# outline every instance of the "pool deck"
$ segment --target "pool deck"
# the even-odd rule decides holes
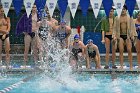
[[[124,70],[118,69],[110,69],[112,68],[108,69],[103,69],[103,67],[102,65],[102,69],[87,69],[85,68],[74,70],[74,72],[83,73],[98,74],[111,74],[113,72],[119,73],[134,74],[139,74],[140,73],[140,69],[135,68],[137,67],[133,68],[133,69],[131,72],[129,68],[122,69]],[[15,68],[11,67],[10,69],[6,69],[5,65],[4,67],[3,65],[0,69],[0,73],[16,74],[29,74],[35,72],[42,71],[46,70],[41,68],[42,67],[38,67],[36,68],[37,67],[33,67],[27,66],[26,68],[20,67],[22,68]]]

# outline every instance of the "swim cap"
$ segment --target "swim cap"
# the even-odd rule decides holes
[[[80,38],[78,34],[77,33],[74,37],[74,39],[79,39]]]
[[[93,41],[94,40],[90,39],[86,42],[88,43],[92,42],[93,44]]]

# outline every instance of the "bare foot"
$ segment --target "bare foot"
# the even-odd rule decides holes
[[[140,70],[140,66],[138,66],[137,69]]]
[[[119,66],[121,67],[119,69],[123,70],[123,66]]]
[[[134,70],[133,69],[133,67],[130,67],[130,71]]]
[[[96,66],[96,69],[101,69],[101,66]]]

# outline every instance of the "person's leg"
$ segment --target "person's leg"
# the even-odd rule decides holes
[[[126,44],[128,55],[129,62],[130,66],[130,70],[134,69],[133,68],[132,59],[132,44],[130,39],[126,39]]]
[[[2,40],[0,38],[0,63],[2,66]]]
[[[117,68],[115,64],[116,56],[117,43],[117,41],[116,40],[112,40],[112,68],[116,68],[115,69]]]
[[[5,55],[6,59],[6,63],[7,67],[9,66],[10,62],[10,53],[9,55],[10,47],[10,42],[9,37],[7,37],[4,42],[5,42],[5,49],[6,57]]]
[[[97,56],[97,54],[94,59],[95,60],[96,68],[96,69],[100,69],[101,67],[100,62]]]
[[[37,62],[38,60],[38,46],[37,41],[38,43],[38,38],[37,37],[33,37],[32,40],[31,47],[32,45],[33,51],[34,62]]]
[[[109,58],[110,48],[110,41],[106,36],[105,38],[105,42],[106,54],[105,58],[106,64],[107,65],[103,68],[108,69],[109,68],[108,64],[109,65],[108,63],[109,61],[110,56]]]
[[[24,37],[24,47],[25,45],[24,50],[24,66],[26,66],[26,62],[28,61],[28,54],[30,46],[31,40],[31,39],[30,35],[26,34]]]
[[[138,68],[140,68],[140,40],[138,38],[137,41],[136,46],[137,54],[137,58],[138,64]]]
[[[121,65],[120,69],[123,69],[123,63],[124,59],[123,58],[124,46],[124,41],[121,37],[119,40],[119,50],[120,56],[119,54],[120,58],[120,67]]]

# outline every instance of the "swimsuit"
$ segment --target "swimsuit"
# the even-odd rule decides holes
[[[91,51],[89,51],[89,46],[88,48],[88,56],[91,58],[95,58],[96,54],[96,51],[95,50]]]
[[[66,37],[67,37],[66,28],[64,30],[60,29],[59,28],[56,34],[56,37],[60,40],[61,44]]]
[[[31,38],[34,38],[35,37],[35,33],[33,31],[32,33],[28,33],[28,36],[29,34]]]
[[[72,51],[73,54],[77,61],[78,59],[78,53],[81,53],[82,51],[82,49],[78,48],[80,49],[77,49],[73,48]]]
[[[9,37],[9,33],[8,35],[7,33],[5,39],[3,39],[2,38],[3,35],[0,35],[0,39],[3,41],[5,41],[6,37],[7,39]]]
[[[120,35],[121,38],[125,41],[127,39],[127,35]]]
[[[109,39],[111,42],[112,38],[112,35],[105,35],[105,37]]]

